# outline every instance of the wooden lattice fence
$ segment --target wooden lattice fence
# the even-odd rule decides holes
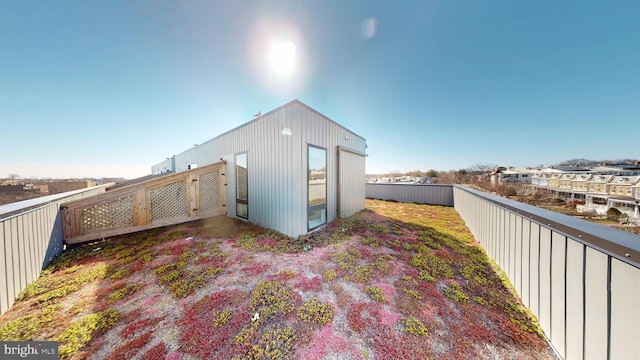
[[[159,227],[215,216],[226,214],[226,164],[222,162],[120,188],[92,197],[77,201],[62,204],[63,235],[66,242],[72,244]]]

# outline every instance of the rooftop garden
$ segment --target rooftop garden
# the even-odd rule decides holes
[[[175,359],[412,359],[505,358],[554,359],[534,317],[525,309],[475,241],[454,208],[367,200],[367,208],[351,218],[339,220],[308,236],[297,239],[225,217],[220,217],[111,239],[75,248],[58,257],[35,282],[22,292],[13,307],[0,317],[0,340],[54,340],[60,343],[60,359],[170,358]]]

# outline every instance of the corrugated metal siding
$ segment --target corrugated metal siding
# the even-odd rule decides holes
[[[21,202],[26,207],[24,211],[17,211],[19,203],[15,203],[3,207],[11,210],[12,215],[0,219],[0,274],[0,314],[5,312],[13,303],[20,292],[28,285],[37,279],[41,272],[55,256],[61,253],[63,245],[62,230],[62,222],[59,213],[60,203],[82,198],[104,192],[107,185],[90,188],[69,192],[67,196],[63,194]],[[41,205],[37,206],[38,199]]]
[[[371,199],[392,200],[402,202],[409,202],[434,205],[453,206],[453,191],[451,185],[418,185],[396,184],[380,184],[366,183],[366,197]]]
[[[172,170],[172,160],[169,158],[153,166],[152,165],[151,173],[152,175],[156,175],[165,173],[173,171]]]
[[[638,269],[616,259],[612,259],[610,264],[611,278],[611,321],[612,327],[610,337],[610,359],[636,359],[640,358],[640,314],[639,308],[640,304],[640,275]]]
[[[584,222],[567,224],[573,218],[456,186],[453,191],[455,207],[477,240],[506,273],[524,302],[537,317],[543,330],[560,357],[566,359],[640,359],[640,346],[637,340],[640,336],[640,269],[636,262],[627,263],[620,259],[634,259],[632,255],[613,255],[602,250],[604,243],[592,244],[586,239],[593,237],[616,244],[626,244],[629,254],[636,250],[639,236]],[[554,222],[563,226],[575,226],[576,232],[558,229]]]
[[[366,192],[364,179],[365,167],[365,156],[348,151],[349,150],[339,149],[340,163],[340,216],[345,217],[350,216],[365,208],[365,192]]]
[[[217,162],[222,158],[228,162],[227,186],[227,216],[235,216],[235,173],[234,154],[246,151],[248,155],[249,221],[256,224],[277,230],[293,237],[307,233],[307,144],[313,145],[327,149],[327,219],[329,223],[336,218],[337,204],[337,161],[336,152],[339,145],[365,153],[366,149],[365,139],[349,131],[301,103],[294,101],[242,126],[175,156],[176,172],[185,171],[188,164],[196,163],[201,166]],[[364,182],[364,166],[357,179]],[[284,128],[290,129],[290,135],[283,135]]]

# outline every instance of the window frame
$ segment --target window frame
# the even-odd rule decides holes
[[[328,215],[327,210],[328,177],[327,175],[328,153],[327,149],[316,145],[307,144],[307,212],[307,231],[311,231],[321,227],[327,224],[327,219]],[[320,204],[310,205],[310,178],[311,176],[310,161],[311,149],[315,149],[324,151],[324,165],[325,171],[324,178],[325,182],[324,191],[324,202]],[[324,211],[324,222],[321,223],[312,227],[310,225],[310,216],[315,213],[319,212]]]
[[[236,203],[235,216],[242,219],[249,220],[249,206],[248,202],[249,194],[248,168],[248,152],[241,152],[234,155],[235,175],[235,201]],[[246,199],[241,199],[239,196],[239,184],[238,157],[245,156],[245,173]],[[238,204],[246,205],[246,217],[239,214],[238,208]]]

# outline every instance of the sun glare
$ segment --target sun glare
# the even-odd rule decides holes
[[[296,51],[296,47],[294,43],[290,41],[283,42],[279,42],[272,45],[269,57],[269,61],[272,72],[280,76],[287,76],[291,74],[295,67]]]

